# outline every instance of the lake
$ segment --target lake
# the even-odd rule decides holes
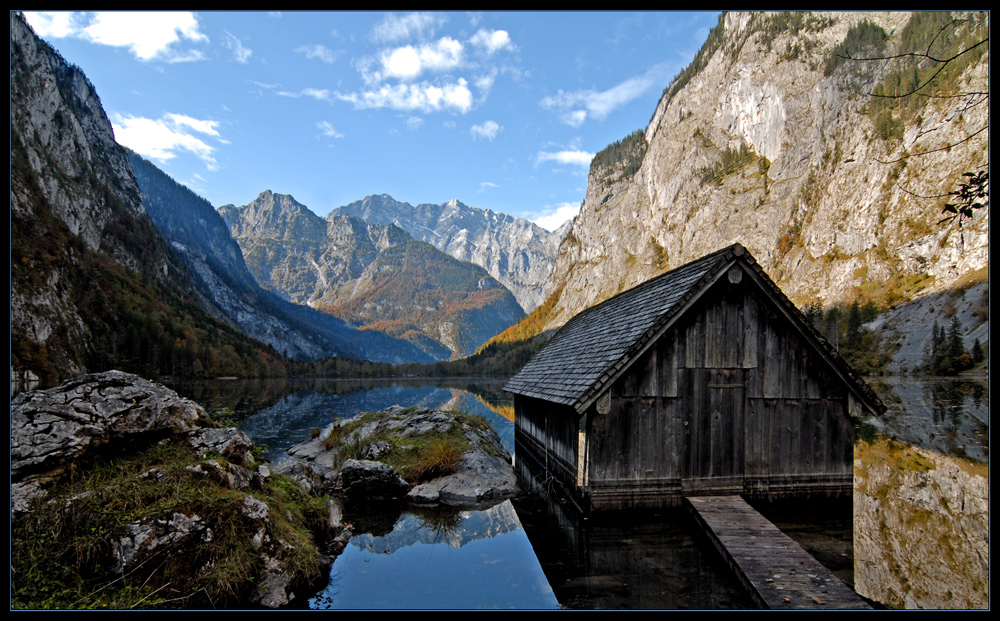
[[[740,609],[752,603],[683,510],[581,520],[554,498],[530,495],[483,511],[407,510],[377,516],[344,514],[356,534],[332,566],[328,585],[309,599],[309,607],[321,609],[554,609]],[[796,507],[768,506],[760,509],[836,574],[878,605],[900,608],[988,608],[988,476],[989,394],[986,380],[894,377],[871,382],[890,411],[860,428],[856,449],[854,502],[815,509],[806,516]],[[211,409],[226,408],[273,462],[280,459],[285,449],[334,420],[398,404],[464,411],[486,416],[514,456],[512,399],[502,391],[502,381],[428,380],[243,380],[190,383],[171,387]]]

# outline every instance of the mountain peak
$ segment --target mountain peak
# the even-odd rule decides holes
[[[372,223],[396,225],[418,240],[431,244],[454,258],[479,265],[510,290],[524,309],[530,312],[545,299],[545,288],[562,236],[547,231],[524,219],[466,205],[456,198],[440,204],[422,203],[416,206],[396,201],[386,194],[377,196],[373,195],[334,210],[331,214],[351,215]]]

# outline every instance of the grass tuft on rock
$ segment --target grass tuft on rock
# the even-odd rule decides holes
[[[327,449],[337,449],[336,461],[338,466],[348,459],[364,459],[364,449],[375,442],[390,447],[377,460],[393,467],[409,484],[415,484],[452,473],[461,462],[463,454],[472,447],[469,435],[492,431],[492,426],[485,417],[461,412],[448,412],[457,421],[446,431],[437,430],[421,434],[399,435],[389,432],[378,432],[362,438],[355,431],[365,425],[376,422],[388,416],[401,419],[414,414],[418,408],[408,408],[398,413],[390,414],[380,412],[366,413],[341,426],[335,426],[324,442]],[[496,449],[488,443],[483,448],[491,455],[495,455]]]
[[[292,481],[274,474],[258,489],[233,489],[219,482],[207,467],[201,474],[188,466],[204,464],[184,442],[166,440],[130,454],[106,459],[74,470],[26,513],[13,516],[11,527],[11,609],[107,609],[225,607],[247,602],[262,573],[264,560],[254,541],[264,538],[279,542],[274,548],[294,580],[308,580],[319,574],[321,559],[313,536],[322,530],[328,512],[325,499],[310,495]],[[139,565],[122,567],[121,541],[137,526],[172,520],[179,515],[195,521],[199,528],[156,551]],[[268,506],[269,523],[248,517],[244,509],[248,494]]]

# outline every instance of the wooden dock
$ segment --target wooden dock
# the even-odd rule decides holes
[[[870,605],[802,548],[738,496],[701,496],[686,498],[697,520],[706,530],[715,546],[721,553],[760,607],[768,609],[871,609]]]

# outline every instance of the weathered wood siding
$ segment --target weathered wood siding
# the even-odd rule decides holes
[[[589,493],[594,508],[676,505],[682,495],[743,493],[771,496],[809,491],[850,491],[852,467],[853,425],[847,415],[847,390],[831,374],[819,354],[813,354],[784,316],[766,300],[749,293],[748,283],[723,278],[706,294],[611,386],[610,411],[600,415],[593,406],[587,413]]]
[[[530,459],[546,471],[557,476],[569,490],[576,489],[578,463],[579,437],[579,423],[580,417],[573,408],[521,395],[515,395],[515,440],[517,444],[517,459]]]

